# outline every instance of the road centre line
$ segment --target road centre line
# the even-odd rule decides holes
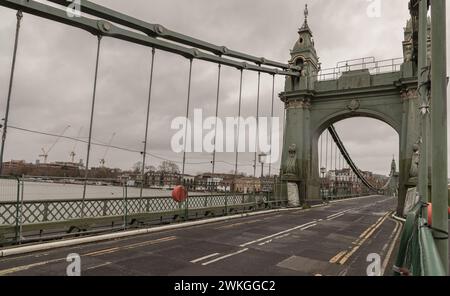
[[[107,266],[112,264],[112,262],[108,262],[98,265],[87,268],[86,270],[92,270],[103,267]]]
[[[268,236],[252,241],[245,243],[240,245],[240,247],[245,247],[252,244],[261,242],[280,235],[293,231],[299,229],[303,228],[309,225],[314,224],[318,221],[314,220],[313,221],[285,230]]]
[[[339,215],[338,215],[331,218],[325,219],[328,221],[334,220],[341,217],[345,215],[344,213]]]
[[[302,231],[306,230],[313,227],[317,226],[317,224],[314,224],[300,229]]]
[[[253,224],[259,222],[263,221],[263,219],[259,219],[255,220],[252,220],[252,221],[236,223],[229,225],[227,225],[215,228],[216,230],[227,229],[243,225]]]
[[[107,254],[114,253],[121,250],[127,250],[145,246],[152,245],[156,244],[170,241],[178,239],[174,236],[169,236],[171,237],[167,237],[159,239],[148,241],[133,244],[127,245],[121,247],[117,247],[93,252],[82,255],[83,256],[97,256]]]
[[[208,265],[222,260],[230,257],[238,255],[245,252],[249,250],[250,249],[246,248],[239,251],[229,254],[225,255],[220,257],[204,263],[202,263],[203,266],[207,266]]]
[[[8,269],[2,270],[0,270],[0,276],[4,276],[5,275],[28,270],[34,267],[42,266],[50,263],[54,263],[67,260],[65,259],[67,258],[59,258],[61,259],[57,259],[40,262],[26,265],[16,267]]]
[[[342,211],[329,216],[327,216],[327,220],[328,219],[332,218],[336,216],[342,215],[354,209],[348,209],[343,211]]]
[[[211,254],[200,258],[198,258],[189,262],[193,263],[197,263],[213,257],[220,255],[220,253],[213,253],[215,254]]]

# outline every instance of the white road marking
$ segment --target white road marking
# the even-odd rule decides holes
[[[403,225],[398,221],[397,220],[393,220],[396,224],[396,226],[391,237],[392,239],[392,236],[395,232],[395,236],[391,242],[391,245],[385,257],[385,259],[383,263],[382,268],[381,274],[384,275],[388,264],[391,257],[393,253],[397,241],[399,237],[402,232]]]
[[[245,252],[249,250],[250,249],[247,248],[243,249],[234,253],[228,254],[212,260],[201,264],[204,266],[206,266],[208,265],[222,260],[233,256],[238,255]]]
[[[90,267],[85,270],[91,270],[106,266],[110,265],[113,263],[111,262],[106,262],[106,263]]]
[[[274,240],[270,239],[270,240],[257,244],[260,246],[263,246],[272,242]]]
[[[290,236],[290,233],[286,233],[288,234],[281,235],[274,238],[275,239],[279,239],[284,238]]]
[[[210,258],[220,255],[220,253],[215,253],[213,254],[212,254],[196,259],[189,262],[193,263],[197,263],[201,261],[203,261]]]
[[[330,218],[334,218],[335,216],[339,216],[344,214],[352,210],[353,209],[347,209],[349,210],[342,211],[334,214],[327,217],[328,221]]]
[[[291,235],[290,233],[286,233],[288,234],[281,235],[274,238],[258,244],[259,246],[263,246],[272,242],[275,240],[281,239],[287,237]]]
[[[304,227],[309,225],[314,224],[318,221],[315,220],[310,222],[299,226],[276,233],[259,239],[245,243],[240,245],[240,247],[245,247],[252,244],[261,242],[269,239],[286,233],[291,232],[295,230],[300,229]]]
[[[315,224],[311,225],[300,229],[303,231],[313,227],[317,226],[317,224]]]
[[[336,216],[335,216],[331,218],[328,218],[327,221],[330,221],[341,217],[345,215],[346,214],[341,214]]]

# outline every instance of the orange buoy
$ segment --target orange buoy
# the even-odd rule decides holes
[[[432,224],[432,204],[430,203],[428,203],[427,212],[428,220],[427,222],[430,227]]]
[[[430,203],[428,203],[427,214],[428,212],[428,225],[432,226],[432,204]],[[450,206],[448,209],[448,214],[450,219]]]
[[[187,199],[188,194],[187,191],[184,186],[179,185],[174,188],[172,192],[172,198],[177,202],[182,202]]]

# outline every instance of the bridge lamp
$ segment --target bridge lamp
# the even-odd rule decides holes
[[[324,168],[323,166],[320,170],[323,180],[325,178],[326,170],[325,166]]]
[[[325,179],[326,169],[325,167],[321,167],[320,170],[320,172],[322,176],[321,185],[322,183],[321,190],[321,196],[323,200],[325,193]]]
[[[261,177],[262,179],[264,175],[263,171],[264,169],[264,165],[267,159],[267,154],[263,153],[262,153],[258,155],[258,160],[260,164],[261,162]]]

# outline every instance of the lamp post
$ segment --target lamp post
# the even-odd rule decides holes
[[[324,198],[325,189],[324,187],[325,183],[325,179],[326,169],[325,167],[322,167],[320,170],[322,177],[322,179],[321,184],[322,182],[321,191],[321,196],[323,200]]]
[[[259,164],[260,162],[261,164],[261,180],[264,176],[264,172],[263,174],[264,169],[264,165],[266,161],[267,155],[268,154],[262,153],[258,155]]]
[[[261,187],[260,192],[263,192],[264,190],[263,177],[264,179],[264,165],[266,161],[267,154],[263,153],[260,153],[258,156],[258,160],[261,165],[261,181],[260,179]]]

